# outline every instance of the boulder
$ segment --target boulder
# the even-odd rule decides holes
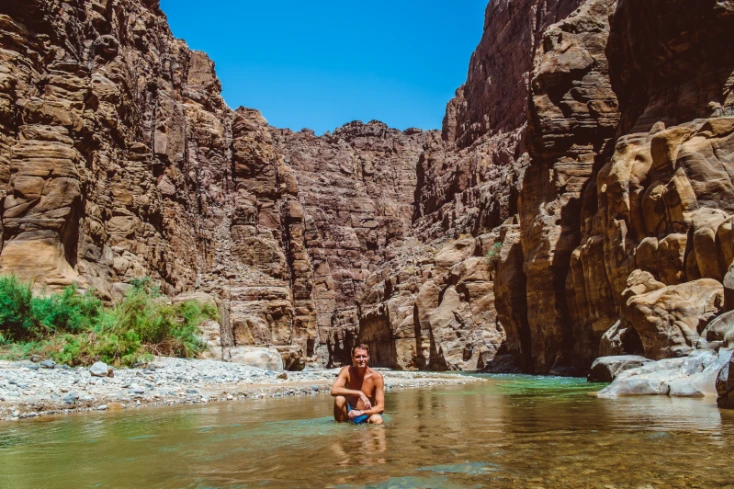
[[[734,311],[730,311],[722,314],[711,321],[701,333],[701,336],[697,344],[697,348],[704,349],[718,349],[723,345],[726,338],[734,336]]]
[[[225,360],[235,363],[272,371],[281,373],[284,369],[282,357],[275,348],[270,348],[247,346],[237,346],[227,349]]]
[[[618,356],[609,356],[597,358],[593,363],[586,379],[590,382],[611,382],[622,372],[632,369],[641,367],[652,361],[644,357],[636,355],[620,355]]]
[[[103,362],[95,362],[89,369],[90,374],[95,377],[114,377],[114,370],[110,366]]]
[[[48,359],[41,362],[40,361],[40,366],[47,369],[54,369],[57,363],[52,360]]]
[[[677,285],[667,286],[657,281],[647,272],[634,271],[628,281],[628,287],[622,294],[626,298],[624,314],[640,336],[645,356],[654,359],[659,359],[684,356],[692,352],[699,338],[699,333],[705,326],[709,319],[718,313],[723,306],[723,288],[720,282],[712,279],[701,279]]]
[[[717,379],[722,368],[729,363],[732,354],[730,350],[723,349],[716,353],[709,351],[696,351],[687,357],[661,360],[647,363],[640,367],[621,372],[610,385],[598,392],[598,397],[605,398],[612,398],[620,396],[649,395],[667,395],[673,397],[696,397],[715,396],[717,392]]]
[[[306,360],[302,349],[298,346],[293,345],[291,346],[277,346],[275,347],[282,359],[284,369],[290,371],[301,371],[305,368]]]

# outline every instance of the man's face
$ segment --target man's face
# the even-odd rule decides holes
[[[360,368],[367,368],[369,360],[369,355],[367,351],[363,349],[359,348],[355,349],[352,357],[354,366]]]

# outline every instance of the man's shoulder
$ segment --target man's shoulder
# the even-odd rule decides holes
[[[374,376],[375,379],[384,380],[382,373],[371,368],[369,370],[370,375],[373,376]]]

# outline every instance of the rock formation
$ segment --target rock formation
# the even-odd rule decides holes
[[[350,361],[350,349],[358,333],[360,313],[356,298],[361,294],[366,277],[390,257],[391,250],[400,249],[412,232],[411,224],[416,178],[415,168],[427,138],[435,137],[433,133],[412,129],[397,131],[376,120],[363,125],[357,120],[320,137],[308,130],[295,133],[289,130],[270,129],[277,147],[282,153],[297,182],[305,227],[304,244],[313,267],[312,277],[313,299],[317,314],[317,350],[320,363],[332,365]]]
[[[242,362],[257,347],[275,348],[288,368],[347,363],[350,346],[359,341],[371,345],[374,365],[399,368],[509,370],[566,374],[587,371],[597,356],[639,354],[649,359],[710,358],[698,350],[717,350],[729,343],[728,311],[734,311],[734,156],[734,53],[726,48],[734,35],[734,7],[730,1],[680,0],[673,7],[659,0],[492,0],[487,7],[484,34],[470,61],[468,79],[448,104],[442,131],[394,130],[377,121],[351,123],[322,136],[270,127],[256,110],[226,107],[212,61],[173,38],[156,0],[32,0],[0,6],[0,270],[51,288],[76,282],[113,301],[131,280],[150,275],[169,295],[206,293],[222,310],[222,326],[206,325],[202,333],[213,357]],[[728,378],[719,381],[722,397],[730,396]]]
[[[2,246],[0,272],[15,274],[42,287],[57,287],[76,282],[111,299],[120,294],[132,279],[150,276],[170,294],[196,289],[218,295],[225,327],[220,333],[225,359],[244,345],[274,345],[311,354],[315,332],[315,312],[311,292],[311,265],[304,244],[304,220],[296,180],[273,145],[265,120],[256,111],[226,107],[212,61],[173,38],[156,1],[33,1],[0,5],[0,125],[0,187],[2,194]]]

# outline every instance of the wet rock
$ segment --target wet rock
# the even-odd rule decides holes
[[[734,409],[734,363],[730,360],[728,364],[724,365],[719,372],[716,381],[717,403],[720,408],[727,409]]]
[[[587,378],[589,382],[611,382],[622,372],[632,369],[641,367],[653,361],[642,356],[630,355],[622,355],[620,356],[609,356],[597,358],[593,363]]]
[[[52,361],[54,360],[47,359],[39,363],[40,366],[47,369],[54,369],[56,366],[56,362]]]

